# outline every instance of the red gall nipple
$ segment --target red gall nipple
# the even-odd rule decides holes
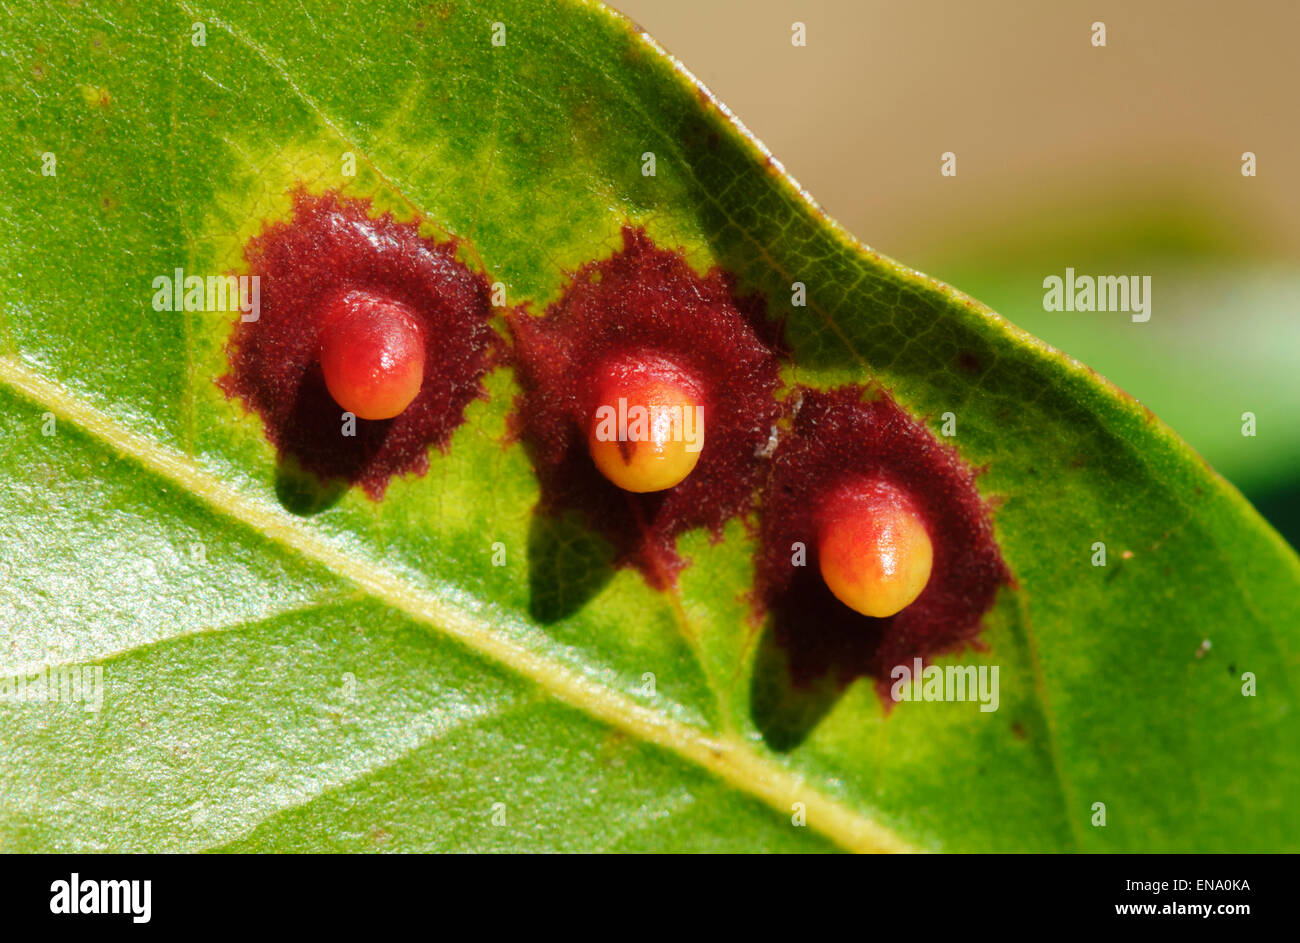
[[[640,493],[662,491],[680,485],[695,469],[704,446],[705,424],[702,383],[667,358],[643,354],[608,360],[597,373],[587,432],[588,450],[595,465],[608,480],[625,491]]]
[[[337,295],[329,301],[321,319],[320,364],[329,393],[342,408],[365,420],[391,419],[399,415],[414,401],[422,386],[425,366],[425,342],[419,318],[404,304],[365,290],[350,290]]]
[[[916,600],[929,582],[933,561],[933,546],[919,511],[903,491],[883,479],[855,478],[840,482],[824,494],[816,509],[815,520],[821,575],[834,596],[851,609],[868,617],[883,618],[895,615]]]

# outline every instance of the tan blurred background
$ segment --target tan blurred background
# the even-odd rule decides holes
[[[1085,2],[1020,0],[613,0],[716,93],[828,212],[868,245],[964,289],[1031,331],[1096,368],[1151,407],[1251,498],[1294,543],[1300,542],[1300,52],[1300,0]],[[1089,274],[1152,274],[1152,321],[1133,325],[1125,315],[1043,312],[1041,279],[1070,267]],[[1240,415],[1249,410],[1258,416],[1258,436],[1242,437]],[[957,176],[940,176],[941,154],[957,154]],[[806,23],[807,47],[791,45],[791,25]],[[1256,153],[1257,177],[1240,173],[1245,150]],[[1106,23],[1106,47],[1091,45],[1095,21]]]
[[[1300,246],[1300,1],[1241,2],[1022,0],[617,0],[613,5],[638,22],[720,96],[828,211],[867,243],[904,261],[933,253],[937,245],[969,239],[1005,220],[1091,200],[1107,200],[1122,187],[1137,196],[1180,195],[1251,230],[1231,236],[1292,259]],[[1240,175],[1240,155],[1249,149],[1259,156],[1259,175],[1251,180]],[[947,150],[959,155],[956,178],[939,176],[940,155]],[[1095,49],[1090,42],[1093,21],[1106,22],[1108,46]],[[791,23],[807,24],[808,47],[791,46]]]

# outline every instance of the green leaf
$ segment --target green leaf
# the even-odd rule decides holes
[[[467,3],[189,4],[157,10],[92,1],[69,7],[23,6],[0,38],[7,147],[0,153],[1,465],[0,675],[58,665],[103,668],[103,707],[10,698],[0,704],[0,850],[464,850],[1294,850],[1300,847],[1300,731],[1295,712],[1300,561],[1238,494],[1137,403],[959,293],[863,248],[827,218],[676,62],[615,14],[592,4],[501,0],[489,15]],[[325,508],[295,502],[257,420],[220,393],[228,316],[153,312],[151,280],[176,268],[212,274],[241,266],[242,245],[270,219],[284,218],[297,183],[364,197],[462,238],[511,299],[542,311],[580,263],[610,254],[629,219],[703,268],[717,263],[787,320],[788,380],[819,386],[878,380],[937,431],[944,411],[960,417],[956,445],[996,507],[996,536],[1016,581],[985,619],[986,648],[940,661],[1000,665],[1000,709],[984,714],[975,703],[900,703],[888,715],[865,680],[842,692],[801,740],[774,750],[753,717],[759,630],[749,617],[753,535],[738,521],[717,541],[693,532],[679,542],[690,562],[675,594],[652,591],[634,571],[609,572],[604,545],[575,522],[536,517],[537,485],[523,450],[506,435],[515,379],[502,367],[427,475],[396,480],[380,503],[353,489]],[[807,284],[808,307],[789,307],[791,282]],[[1106,568],[1089,562],[1096,540],[1110,548]],[[643,152],[657,154],[657,176],[641,176]],[[1258,695],[1242,696],[1243,672],[1254,674]],[[356,155],[356,177],[342,176],[343,154]],[[493,543],[506,546],[506,566],[491,565]],[[506,24],[506,45],[491,44],[495,21]]]

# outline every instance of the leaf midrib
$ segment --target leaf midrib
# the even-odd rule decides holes
[[[476,211],[464,236],[435,222],[430,215],[406,193],[405,189],[370,157],[369,149],[348,134],[317,101],[294,81],[285,63],[277,56],[223,18],[218,26],[238,43],[248,49],[280,78],[330,132],[353,153],[397,196],[423,221],[434,226],[446,237],[454,240],[475,259],[480,270],[488,273],[488,268],[479,255],[472,238],[478,219]],[[701,655],[697,633],[691,628],[678,588],[668,589],[673,616],[683,637],[699,661]],[[677,153],[697,191],[712,202],[730,219],[723,205],[698,180],[676,141],[669,135],[664,135]],[[732,734],[729,690],[715,690],[715,703],[727,733]],[[654,43],[653,39],[643,32],[636,32],[642,40],[673,62],[677,71],[700,89],[705,89],[682,65]],[[762,258],[785,277],[790,277],[768,254],[766,248],[746,230],[744,234]],[[493,169],[491,164],[481,175],[476,206],[481,207],[487,191],[487,181]],[[848,340],[829,316],[813,302],[812,306],[851,350]],[[194,414],[192,384],[187,391],[183,412],[192,424]],[[177,6],[192,17],[200,16],[185,0],[176,0]],[[577,56],[578,52],[557,34],[548,34],[551,41],[568,48]],[[650,125],[654,123],[638,102],[631,99],[624,95]],[[494,97],[493,134],[498,130],[499,103]],[[186,455],[192,455],[192,433],[188,433]],[[191,329],[190,312],[185,313],[187,338]],[[606,75],[612,85],[623,91],[613,77]],[[601,5],[602,13],[620,16]],[[854,350],[852,355],[862,364]]]
[[[492,630],[492,626],[369,560],[356,559],[283,510],[255,500],[227,484],[182,453],[134,431],[12,357],[0,356],[0,382],[151,472],[169,480],[220,515],[247,526],[271,541],[321,566],[381,602],[454,639],[486,659],[534,683],[557,700],[647,743],[663,748],[700,767],[735,788],[762,800],[780,813],[788,813],[795,802],[804,803],[808,825],[848,850],[874,852],[920,851],[877,820],[807,785],[801,775],[752,749],[745,741],[731,735],[719,737],[660,713]]]

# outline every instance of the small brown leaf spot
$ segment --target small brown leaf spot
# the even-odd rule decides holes
[[[103,109],[107,109],[112,103],[111,93],[106,89],[86,84],[79,84],[78,88],[85,103],[91,107]]]
[[[607,767],[620,767],[624,765],[623,752],[626,746],[628,738],[622,731],[612,730],[606,734],[601,743],[600,756],[602,764]]]
[[[388,843],[392,838],[391,833],[379,826],[374,826],[371,831],[370,836],[372,842],[377,845],[383,845]]]
[[[1198,660],[1203,658],[1210,650],[1212,646],[1211,641],[1207,638],[1202,640],[1195,653],[1195,656]]]
[[[642,37],[639,42],[628,43],[624,48],[623,52],[623,56],[626,62],[632,65],[636,65],[644,60],[644,53],[640,43],[646,41]]]
[[[101,197],[99,202],[102,209],[106,212],[112,212],[120,208],[121,204],[120,200],[112,192],[105,192]]]
[[[46,76],[48,71],[47,66],[43,63],[38,61],[33,63],[31,71],[32,76],[37,80],[43,80]]]
[[[1121,554],[1122,559],[1127,560],[1134,558],[1134,553],[1130,550],[1124,550]]]
[[[980,370],[981,364],[979,358],[974,354],[968,351],[962,351],[958,357],[958,364],[960,368],[968,373],[974,374]]]
[[[591,133],[596,134],[600,133],[597,124],[601,116],[600,112],[593,101],[587,99],[583,99],[573,106],[570,110],[571,119],[575,126],[586,129],[591,129]],[[579,94],[577,89],[566,89],[574,94]]]
[[[1011,727],[1011,732],[1016,739],[1023,741],[1027,739],[1027,733],[1023,724],[1019,722],[1014,722]]]

